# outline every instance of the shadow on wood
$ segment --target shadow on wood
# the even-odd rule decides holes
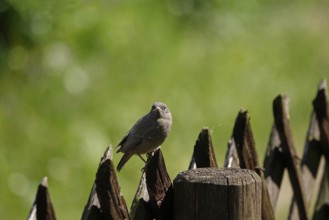
[[[307,217],[306,206],[303,188],[303,183],[302,181],[300,168],[299,168],[297,159],[298,159],[295,148],[290,127],[289,118],[289,104],[288,106],[289,100],[287,96],[279,95],[274,99],[273,104],[273,111],[275,122],[275,126],[278,132],[280,140],[283,158],[284,159],[285,167],[287,167],[291,183],[298,208],[300,219],[308,219]]]
[[[275,125],[273,125],[270,136],[268,146],[266,152],[264,161],[265,175],[266,183],[269,195],[271,201],[272,209],[275,210],[277,202],[279,195],[281,185],[285,166],[282,154],[281,145],[280,139],[276,128]]]
[[[309,209],[314,207],[313,203],[311,205],[312,197],[316,191],[314,187],[316,183],[316,179],[318,175],[318,170],[323,170],[325,165],[324,163],[321,163],[320,164],[323,152],[323,148],[320,136],[320,130],[318,122],[316,115],[313,110],[311,117],[308,130],[307,131],[304,149],[303,157],[301,163],[301,169],[302,173],[303,185],[304,189],[309,189],[304,192],[306,206],[308,213],[314,213],[314,210]],[[299,215],[296,201],[294,196],[293,198],[290,210],[289,219],[298,219]],[[322,81],[319,86],[317,94],[317,97],[319,97],[319,93],[322,93],[323,89],[326,89],[326,82]],[[325,112],[325,108],[318,108],[317,112],[318,111]],[[326,105],[326,102],[319,105],[323,107]],[[320,113],[319,116],[322,115],[323,117],[323,113]],[[318,100],[313,103],[316,103],[320,100]]]
[[[329,110],[328,106],[327,87],[326,80],[323,80],[320,85],[319,90],[315,99],[313,102],[314,110],[317,119],[320,132],[320,140],[322,148],[326,163],[324,172],[322,178],[321,184],[316,204],[316,209],[313,218],[316,219],[327,219],[329,215],[328,216],[329,210],[329,152]]]

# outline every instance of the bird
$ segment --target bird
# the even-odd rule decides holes
[[[146,162],[141,155],[151,152],[158,148],[166,139],[171,129],[172,125],[172,116],[170,111],[166,104],[161,102],[153,103],[150,111],[139,119],[125,135],[120,142],[117,147],[121,146],[117,151],[117,153],[122,152],[124,154],[119,162],[117,166],[117,171],[119,172],[130,158],[136,153],[144,162]]]

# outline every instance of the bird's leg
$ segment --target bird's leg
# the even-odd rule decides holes
[[[145,162],[143,163],[147,163],[145,159],[139,154],[136,154]]]
[[[147,161],[139,154],[137,154],[145,163],[143,168],[141,169],[142,173],[145,173],[147,168],[148,163],[147,162],[149,158],[147,160]],[[148,157],[148,155],[146,156]]]

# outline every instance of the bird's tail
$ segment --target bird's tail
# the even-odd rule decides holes
[[[130,158],[132,155],[133,154],[129,154],[125,153],[122,157],[118,164],[117,169],[118,173],[120,171],[125,164]]]

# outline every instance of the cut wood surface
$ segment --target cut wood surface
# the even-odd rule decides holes
[[[262,182],[260,177],[253,171],[244,169],[230,168],[223,168],[219,169],[215,168],[198,168],[179,173],[174,182],[174,219],[181,220],[193,220],[232,219],[254,220],[261,219],[261,192]]]

